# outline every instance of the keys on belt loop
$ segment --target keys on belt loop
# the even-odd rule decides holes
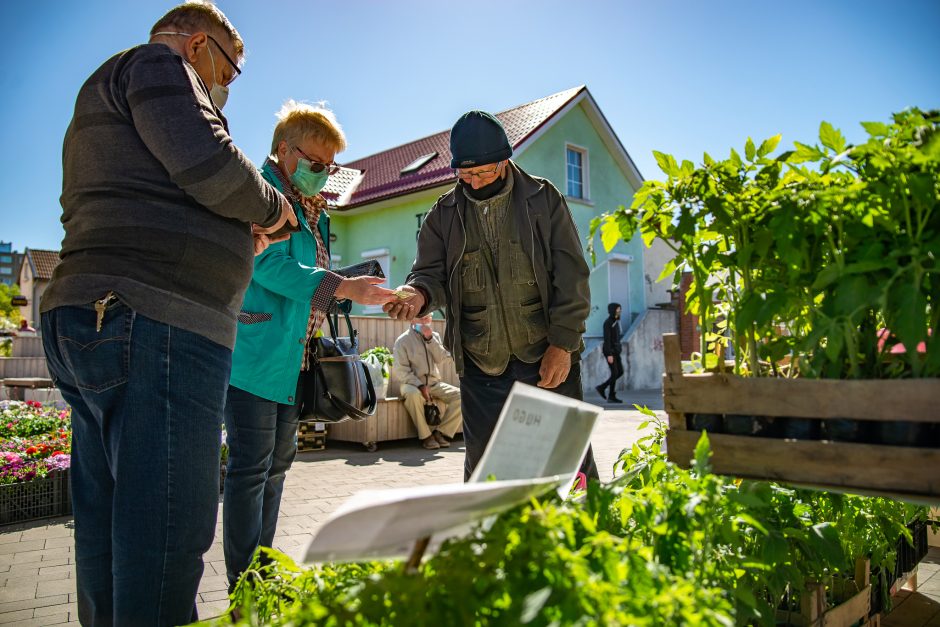
[[[116,298],[113,291],[109,291],[102,299],[95,301],[94,307],[97,313],[96,324],[96,332],[100,333],[102,326],[105,313],[108,306]]]

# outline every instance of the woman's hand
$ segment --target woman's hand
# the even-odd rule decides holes
[[[361,276],[352,278],[344,278],[335,292],[334,296],[337,300],[348,299],[363,305],[383,305],[398,300],[394,291],[378,286],[386,279],[369,276]]]

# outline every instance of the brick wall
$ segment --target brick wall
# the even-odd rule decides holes
[[[679,333],[681,353],[681,359],[686,360],[691,359],[691,353],[700,351],[701,342],[701,331],[698,317],[686,312],[686,298],[692,279],[692,275],[689,271],[682,274],[679,290],[678,304],[679,310]]]

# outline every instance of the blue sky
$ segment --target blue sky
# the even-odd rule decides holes
[[[815,139],[820,120],[828,120],[854,140],[862,137],[859,121],[887,120],[891,113],[909,106],[940,107],[940,0],[867,1],[623,0],[505,0],[501,2],[426,0],[365,0],[260,2],[256,0],[217,0],[246,40],[248,55],[243,74],[233,85],[226,110],[235,142],[258,164],[267,153],[276,110],[286,98],[329,102],[346,130],[350,148],[337,161],[362,157],[450,127],[461,112],[476,108],[498,111],[585,83],[646,179],[659,177],[651,151],[658,150],[700,162],[703,150],[722,155],[751,136],[757,140],[782,132],[781,148]],[[80,85],[95,68],[117,51],[145,41],[150,27],[173,3],[148,0],[37,0],[30,2],[3,2],[0,8],[0,174],[0,240],[13,241],[15,249],[60,247],[61,144]]]

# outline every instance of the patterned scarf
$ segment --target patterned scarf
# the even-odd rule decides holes
[[[305,219],[313,232],[316,242],[316,266],[325,269],[330,269],[330,258],[318,227],[319,218],[327,205],[326,200],[319,194],[313,197],[303,196],[299,191],[282,171],[276,162],[268,158],[266,165],[270,162],[271,168],[280,182],[285,195],[292,203],[301,205]],[[302,370],[309,370],[310,359],[311,340],[325,320],[327,312],[314,308],[312,303],[308,321],[305,342],[306,347],[304,353],[302,363]]]

